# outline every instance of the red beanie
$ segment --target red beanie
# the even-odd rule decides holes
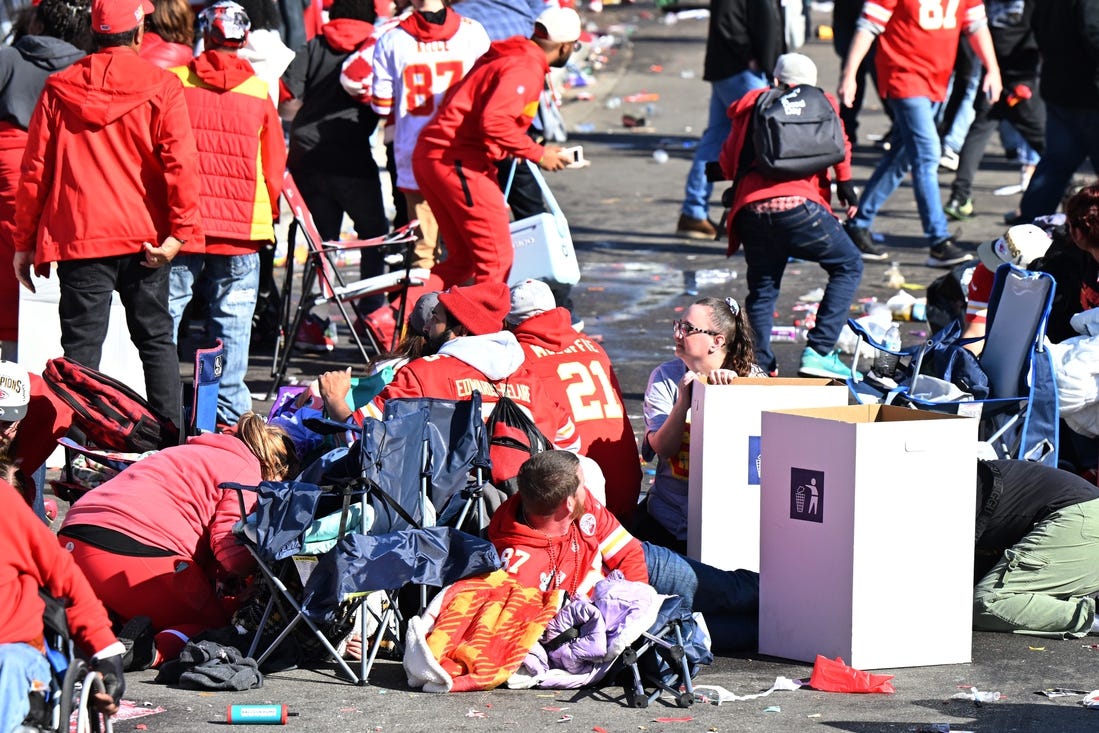
[[[496,282],[485,282],[467,286],[455,286],[439,294],[439,303],[460,323],[473,335],[481,335],[499,332],[503,329],[503,322],[510,309],[510,291],[504,283]]]

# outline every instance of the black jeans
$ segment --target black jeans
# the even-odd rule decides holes
[[[321,237],[326,241],[338,241],[344,213],[352,220],[358,239],[368,239],[386,234],[390,228],[385,213],[379,171],[374,168],[361,176],[334,175],[315,171],[292,171]],[[368,278],[383,274],[387,271],[382,250],[376,247],[361,250],[360,278]],[[356,311],[367,314],[387,303],[384,293],[364,297],[356,302]]]
[[[181,383],[178,357],[172,331],[173,321],[168,309],[169,267],[151,268],[143,266],[143,255],[135,255],[64,261],[57,264],[60,287],[59,311],[61,330],[61,343],[66,356],[83,365],[98,369],[108,327],[112,293],[117,290],[124,306],[131,339],[138,350],[143,365],[147,400],[153,408],[182,428],[181,407]]]
[[[979,93],[975,103],[975,118],[968,132],[960,154],[958,170],[951,188],[951,197],[963,202],[971,198],[973,181],[985,152],[988,143],[998,126],[1001,119],[1005,119],[1012,123],[1031,147],[1041,155],[1045,150],[1045,106],[1037,92],[1037,80],[1027,80],[1023,82],[1005,82],[1004,96],[993,106],[984,94]],[[1009,105],[1007,99],[1019,83],[1025,84],[1034,92],[1031,98]]]

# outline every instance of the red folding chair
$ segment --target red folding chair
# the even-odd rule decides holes
[[[397,323],[403,323],[407,305],[408,288],[413,285],[423,285],[429,274],[428,270],[412,268],[414,246],[420,235],[418,220],[414,220],[389,234],[366,240],[326,241],[322,239],[311,214],[291,174],[287,171],[284,176],[282,195],[293,215],[287,243],[287,269],[283,289],[280,325],[272,367],[272,381],[266,400],[281,386],[304,316],[317,305],[334,303],[350,328],[351,336],[365,361],[369,361],[370,354],[355,328],[347,304],[369,295],[400,292]],[[347,283],[336,264],[339,254],[373,247],[383,247],[389,264],[403,263],[403,269]],[[302,272],[301,293],[294,309],[291,297],[294,273],[294,249],[299,233],[307,244],[307,253]],[[375,355],[395,346],[396,333],[392,344],[380,344],[370,330],[366,329],[367,342]]]

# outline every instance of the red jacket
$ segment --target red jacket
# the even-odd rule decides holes
[[[199,222],[199,178],[195,144],[180,83],[175,76],[144,61],[131,48],[111,47],[83,58],[48,79],[30,123],[16,202],[15,251],[35,251],[35,264],[141,253],[144,241],[158,245],[169,234],[185,242],[184,252],[204,251]]]
[[[120,532],[146,545],[165,549],[209,567],[211,552],[219,570],[232,575],[246,575],[253,567],[252,557],[232,533],[232,527],[241,517],[237,493],[217,488],[224,481],[256,486],[262,479],[259,461],[241,440],[230,434],[204,434],[191,439],[184,445],[168,448],[138,462],[85,496],[70,508],[62,526],[91,525]],[[247,510],[255,503],[255,493],[245,493]]]
[[[192,47],[185,44],[165,41],[158,33],[146,30],[143,39],[139,54],[141,58],[160,68],[167,69],[188,64],[195,54]]]
[[[558,588],[590,597],[593,587],[610,572],[619,568],[628,581],[649,582],[643,547],[585,488],[584,514],[572,523],[569,534],[552,539],[518,520],[521,498],[517,493],[505,501],[492,516],[488,529],[488,537],[499,553],[506,570],[522,585],[547,590]],[[550,570],[556,560],[556,578],[552,577]],[[577,542],[575,551],[572,542],[575,538]]]
[[[257,251],[261,243],[274,240],[273,221],[278,217],[278,198],[286,165],[286,151],[281,124],[265,83],[256,76],[249,62],[231,53],[208,50],[186,65],[170,69],[181,80],[199,155],[202,195],[201,215],[208,253],[233,255]]]
[[[70,631],[79,647],[89,656],[98,653],[116,641],[106,612],[82,573],[54,535],[19,497],[10,485],[0,479],[0,503],[4,505],[5,519],[0,524],[0,644],[25,643],[42,648],[44,603],[39,595],[39,588],[45,588],[55,597],[68,599],[67,618]]]
[[[28,504],[32,504],[35,497],[34,472],[43,465],[57,446],[57,440],[67,434],[72,423],[73,409],[59,398],[39,375],[30,372],[30,399],[26,415],[17,425],[13,448],[13,456],[23,475],[24,485],[24,497]]]
[[[736,186],[735,197],[727,219],[733,223],[736,215],[746,204],[782,196],[800,196],[814,201],[830,209],[831,188],[828,170],[824,169],[818,173],[792,181],[778,181],[769,179],[754,171],[747,172]],[[750,91],[729,107],[727,113],[731,121],[731,131],[722,148],[719,158],[721,168],[726,180],[734,180],[757,98],[769,89],[766,87]],[[833,167],[838,181],[851,180],[851,142],[845,138],[845,159]],[[728,226],[729,245],[727,254],[731,256],[740,247],[735,226]],[[827,98],[839,115],[839,106],[834,96],[826,92]]]
[[[549,396],[569,411],[581,439],[581,453],[598,463],[606,478],[606,506],[619,520],[628,521],[638,501],[641,479],[640,458],[632,427],[625,410],[620,387],[609,358],[601,346],[572,328],[568,309],[559,308],[529,318],[512,329],[526,356],[525,366],[539,381]]]
[[[544,52],[531,40],[517,36],[493,44],[462,80],[448,91],[441,104],[437,116],[423,129],[412,157],[469,162],[478,161],[483,165],[515,156],[538,162],[544,155],[544,149],[526,134],[537,111],[539,100],[549,68]]]

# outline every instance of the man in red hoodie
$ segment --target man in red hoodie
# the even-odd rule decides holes
[[[46,276],[49,263],[59,262],[61,342],[67,357],[96,369],[99,365],[113,291],[118,291],[125,308],[128,326],[144,367],[146,395],[153,408],[180,425],[180,374],[168,305],[168,265],[179,252],[203,252],[203,242],[199,224],[199,179],[195,144],[179,79],[139,58],[144,16],[154,8],[147,0],[93,0],[92,31],[98,50],[49,77],[30,122],[16,198],[15,269],[20,282],[32,292],[31,267]]]
[[[530,39],[517,36],[494,43],[464,79],[448,92],[435,119],[424,128],[411,158],[414,176],[437,221],[439,232],[447,248],[447,259],[432,270],[446,287],[483,282],[506,283],[513,259],[508,213],[494,164],[510,156],[530,160],[545,170],[560,170],[573,161],[557,147],[538,145],[526,133],[536,112],[548,68],[565,66],[582,31],[579,17],[573,9],[553,7],[541,13]]]
[[[538,378],[547,394],[569,411],[581,440],[581,453],[598,463],[605,477],[606,508],[621,522],[628,525],[638,501],[641,479],[640,458],[632,427],[626,413],[620,387],[608,355],[600,345],[572,328],[569,310],[556,306],[553,293],[546,283],[536,280],[526,280],[511,289],[511,310],[506,321],[524,351],[526,369]]]
[[[206,50],[187,64],[170,70],[180,78],[196,139],[203,196],[201,212],[206,238],[206,254],[180,256],[172,265],[170,281],[170,308],[177,334],[182,315],[195,290],[204,294],[210,308],[208,332],[210,340],[221,339],[226,349],[218,397],[217,422],[234,426],[242,415],[252,409],[251,395],[245,383],[253,318],[260,276],[259,249],[274,241],[273,221],[278,218],[278,202],[286,160],[282,128],[266,84],[255,75],[249,62],[237,56],[237,50],[246,44],[251,23],[243,7],[230,0],[221,0],[199,14]]]

